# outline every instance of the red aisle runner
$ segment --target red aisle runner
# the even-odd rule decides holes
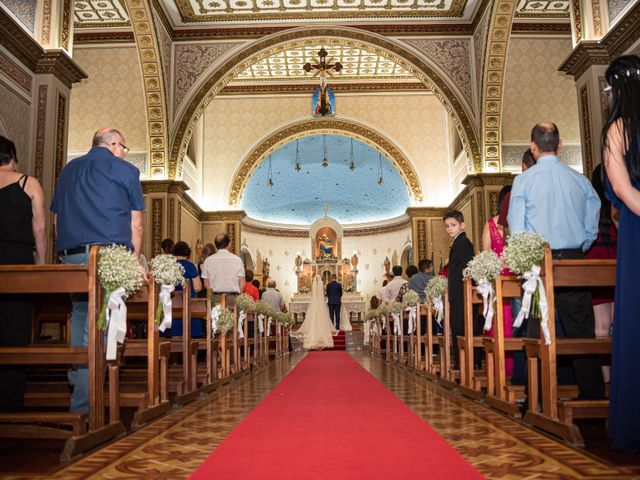
[[[345,352],[312,352],[265,398],[209,457],[191,478],[196,479],[332,479],[438,479],[455,480],[484,478],[430,427]]]

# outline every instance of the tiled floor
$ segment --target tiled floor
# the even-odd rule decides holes
[[[593,478],[602,479],[633,478],[640,479],[640,467],[613,466],[580,451],[569,448],[481,405],[464,399],[433,384],[363,353],[352,353],[357,361],[407,404],[488,478],[505,479],[563,479]],[[260,371],[221,388],[217,391],[169,414],[148,426],[74,463],[47,474],[9,476],[5,465],[0,466],[0,472],[5,472],[3,478],[54,478],[58,479],[115,478],[176,479],[186,478],[269,391],[304,357],[300,354],[295,354]]]

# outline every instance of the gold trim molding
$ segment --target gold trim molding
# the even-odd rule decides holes
[[[229,194],[229,205],[233,206],[238,205],[250,176],[260,163],[270,154],[283,145],[298,138],[316,134],[333,134],[346,135],[361,141],[386,155],[400,173],[411,195],[418,202],[422,202],[423,194],[418,177],[411,164],[401,151],[387,139],[365,127],[342,119],[311,119],[284,128],[274,133],[256,147],[244,160],[234,176]]]
[[[427,58],[416,54],[396,42],[362,30],[348,27],[307,27],[290,30],[261,39],[243,49],[215,70],[210,72],[198,90],[190,94],[183,103],[187,106],[176,120],[176,128],[172,136],[169,177],[176,178],[180,176],[185,153],[192,134],[195,121],[202,115],[206,107],[236,75],[255,63],[275,53],[302,45],[319,38],[327,45],[346,45],[356,48],[364,48],[402,66],[436,95],[455,119],[456,127],[461,138],[469,161],[468,167],[472,171],[481,171],[482,161],[477,135],[469,114],[464,106],[465,102],[459,98],[443,76],[435,69]]]
[[[126,0],[126,6],[130,16],[139,55],[143,78],[149,146],[150,172],[152,178],[164,177],[166,173],[166,165],[168,157],[168,130],[166,92],[164,90],[163,69],[161,63],[162,56],[160,50],[153,17],[150,10],[149,2],[142,0]]]

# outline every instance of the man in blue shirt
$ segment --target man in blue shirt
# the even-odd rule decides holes
[[[514,179],[509,207],[508,222],[511,233],[522,231],[539,233],[551,246],[554,258],[573,259],[584,258],[584,253],[597,237],[600,203],[599,198],[588,179],[560,162],[557,155],[561,145],[558,127],[552,123],[540,123],[533,128],[531,135],[531,150],[537,161],[535,168],[529,169]],[[590,291],[581,289],[559,289],[554,292],[556,310],[566,336],[573,338],[595,338],[595,324]],[[604,383],[598,357],[572,357],[573,368],[582,398],[597,399],[604,398]]]
[[[128,150],[123,137],[119,131],[111,128],[102,128],[94,134],[91,150],[85,155],[69,162],[62,170],[54,193],[51,210],[55,214],[56,246],[61,262],[71,264],[87,264],[89,247],[95,244],[117,244],[127,246],[139,257],[142,241],[144,200],[137,168],[122,159]],[[87,312],[88,305],[86,295],[73,295],[70,335],[71,347],[87,347],[88,337]],[[86,365],[76,365],[69,371],[69,381],[75,387],[71,399],[71,412],[88,412],[88,370]]]

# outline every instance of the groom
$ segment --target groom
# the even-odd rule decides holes
[[[331,281],[326,288],[326,294],[328,301],[329,312],[331,321],[335,323],[336,330],[340,331],[340,315],[342,291],[342,286],[338,282],[335,274],[331,276]]]

